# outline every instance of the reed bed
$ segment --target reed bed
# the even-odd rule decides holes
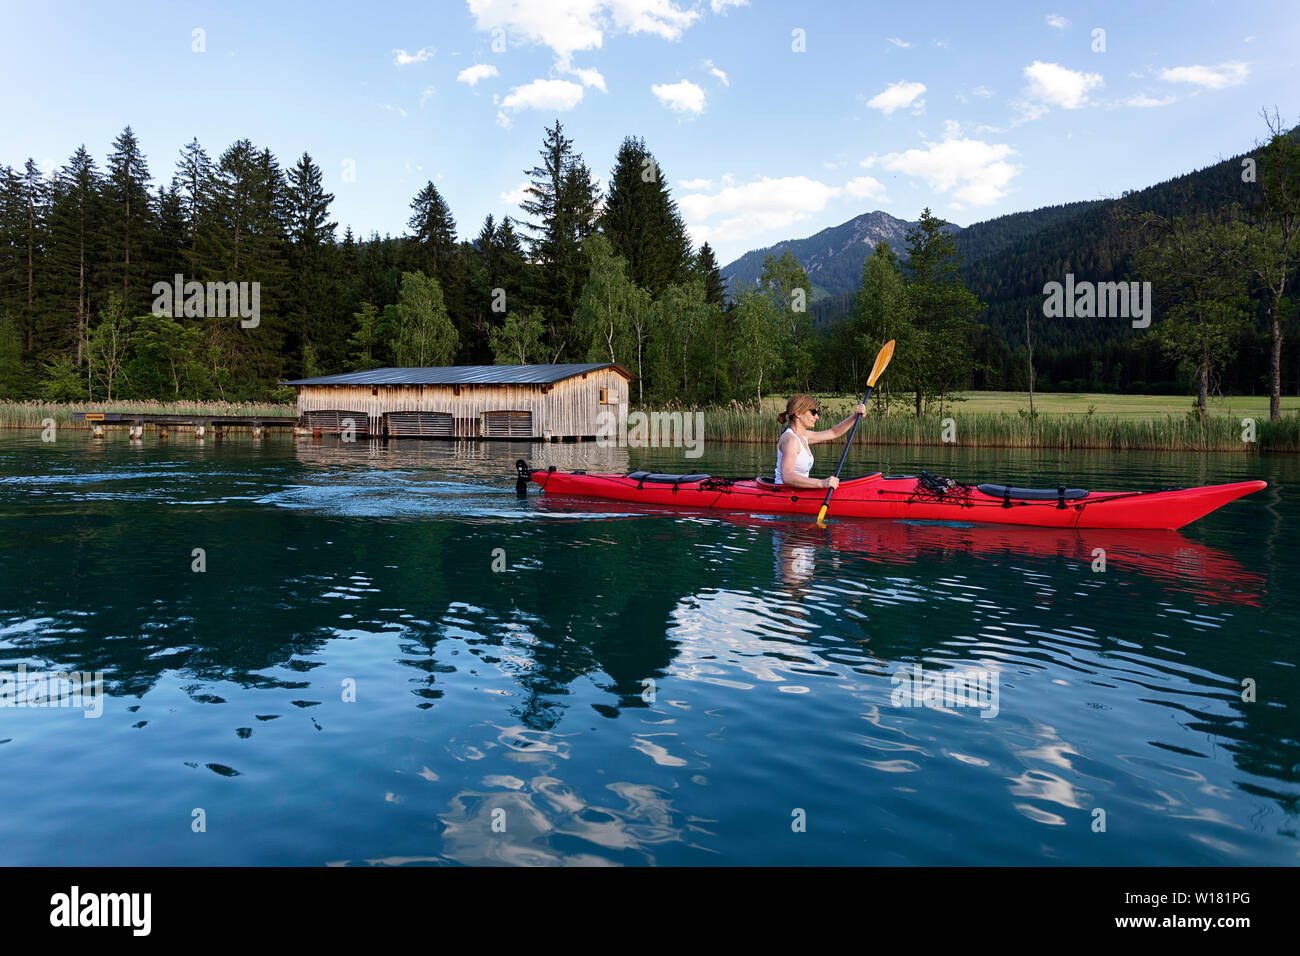
[[[954,413],[941,417],[937,415],[919,417],[896,413],[887,417],[869,414],[859,426],[856,440],[875,445],[936,446],[948,444],[972,447],[1243,452],[1271,451],[1300,452],[1300,416],[1291,413],[1275,423],[1263,418],[1255,420],[1255,441],[1246,440],[1248,433],[1239,416],[1209,415],[1202,421],[1192,415],[1167,415],[1146,420],[1136,420],[1098,414],[1036,416],[1002,413]],[[737,404],[703,409],[706,440],[730,442],[773,442],[781,431],[771,411],[760,411],[751,406]]]
[[[120,402],[85,402],[68,404],[32,402],[0,402],[0,428],[19,429],[40,429],[45,419],[52,418],[58,427],[72,429],[89,428],[90,423],[71,419],[74,412],[105,412],[187,416],[192,415],[217,417],[224,416],[292,416],[297,414],[295,404],[268,403],[184,402],[163,403],[154,401]]]

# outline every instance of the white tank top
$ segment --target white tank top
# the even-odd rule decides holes
[[[797,454],[794,461],[794,472],[801,477],[808,477],[814,462],[813,455],[805,439],[793,432],[802,449]],[[775,473],[775,480],[777,484],[783,484],[783,454],[781,440],[779,440]]]

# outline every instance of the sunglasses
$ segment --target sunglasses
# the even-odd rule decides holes
[[[820,416],[820,409],[813,409],[809,412],[815,417]]]

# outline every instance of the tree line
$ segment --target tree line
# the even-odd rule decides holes
[[[617,361],[634,372],[637,401],[707,403],[754,399],[776,391],[859,391],[880,342],[894,337],[900,344],[879,401],[905,402],[917,415],[967,387],[1024,387],[1030,374],[1026,339],[990,321],[972,287],[1000,295],[983,273],[962,268],[961,239],[926,209],[901,255],[882,242],[864,264],[858,289],[835,321],[818,322],[808,275],[791,253],[767,256],[759,279],[728,296],[710,245],[693,248],[660,166],[642,138],[625,137],[603,187],[558,121],[545,132],[518,217],[488,215],[472,240],[460,240],[450,204],[431,181],[412,199],[407,234],[358,239],[349,226],[340,240],[320,168],[306,152],[287,170],[268,149],[240,139],[214,160],[196,139],[180,150],[168,183],[157,185],[131,128],[122,130],[102,169],[84,146],[52,174],[28,161],[21,170],[0,167],[0,397],[74,401],[89,398],[264,399],[278,380],[393,365]],[[1090,366],[1072,383],[1060,370],[1078,367],[1058,329],[1041,319],[1042,296],[1025,298],[1038,334],[1034,349],[1038,388],[1153,384],[1173,376],[1195,385],[1202,400],[1261,322],[1267,329],[1275,409],[1299,238],[1297,141],[1276,128],[1259,157],[1259,187],[1251,200],[1184,215],[1177,208],[1121,213],[1136,269],[1155,281],[1162,320],[1146,334],[1089,345]],[[157,306],[154,285],[181,283],[259,283],[260,316],[256,324]],[[992,258],[1024,255],[1028,214],[1009,217]]]
[[[0,167],[0,397],[74,401],[87,398],[263,399],[273,394],[277,380],[389,365],[524,363],[613,359],[640,375],[642,395],[679,399],[714,400],[730,398],[732,380],[664,363],[681,360],[682,342],[714,332],[726,305],[716,258],[709,244],[693,249],[660,167],[641,138],[627,137],[618,151],[608,187],[603,189],[558,122],[547,130],[519,218],[488,215],[473,240],[461,241],[450,205],[431,181],[414,197],[406,235],[358,238],[348,226],[340,240],[321,169],[306,152],[287,170],[268,149],[240,139],[214,159],[196,139],[181,149],[168,182],[157,185],[131,127],[122,130],[102,168],[83,145],[58,170]],[[261,315],[251,328],[232,316],[194,315],[158,304],[155,283],[170,284],[258,283]],[[613,311],[600,308],[602,289]]]

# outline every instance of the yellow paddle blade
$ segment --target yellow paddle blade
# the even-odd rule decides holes
[[[884,372],[890,361],[894,352],[895,344],[895,340],[889,340],[882,348],[878,354],[869,377],[868,382],[868,386],[874,386],[879,376]]]
[[[816,522],[817,526],[825,527],[824,520],[827,510],[827,506],[823,505],[820,510]]]

